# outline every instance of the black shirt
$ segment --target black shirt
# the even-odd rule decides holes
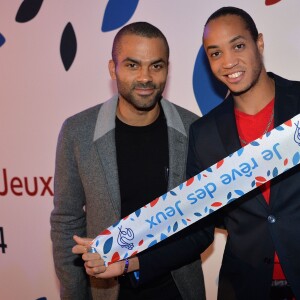
[[[168,184],[169,155],[168,146],[168,137],[166,120],[162,109],[161,108],[159,116],[152,124],[145,126],[131,126],[122,122],[116,117],[116,129],[115,134],[119,180],[121,199],[121,218],[125,217],[151,201],[167,192]],[[119,277],[120,289],[119,300],[137,300],[156,299],[154,300],[181,299],[178,289],[170,273],[138,288],[133,288],[130,281],[129,276]]]
[[[121,199],[121,216],[122,218],[133,212],[156,198],[167,192],[168,178],[168,167],[169,163],[168,150],[168,138],[166,121],[163,113],[161,109],[161,113],[154,123],[146,126],[131,126],[122,122],[116,117],[116,141],[117,159]]]

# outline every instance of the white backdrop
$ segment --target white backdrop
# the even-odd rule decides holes
[[[128,22],[139,21],[148,21],[161,29],[168,39],[171,51],[168,85],[164,96],[174,102],[195,112],[200,115],[208,110],[207,105],[213,101],[213,93],[208,85],[201,85],[202,75],[205,79],[205,70],[201,64],[193,71],[201,44],[202,29],[206,20],[211,13],[222,6],[233,5],[244,9],[250,13],[256,21],[259,31],[265,35],[265,62],[268,69],[290,79],[300,80],[300,43],[299,39],[300,23],[299,15],[300,5],[299,0],[226,0],[188,0],[184,1],[174,0],[114,0],[66,1],[60,0],[42,1],[0,0],[0,197],[0,299],[12,300],[59,299],[59,285],[54,272],[51,249],[49,217],[52,209],[53,181],[55,150],[58,133],[64,119],[73,114],[108,99],[115,90],[108,73],[107,63],[110,58],[112,40],[118,29]],[[225,239],[224,233],[217,233],[214,245],[203,254],[207,296],[208,300],[216,299],[217,278]],[[69,38],[69,43],[76,41],[77,51],[75,56],[60,50],[62,36],[68,22],[70,28],[74,30],[73,40]],[[62,57],[70,57],[69,64]],[[195,91],[200,87],[200,98]]]

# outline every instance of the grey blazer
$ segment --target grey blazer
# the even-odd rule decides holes
[[[120,198],[115,141],[115,119],[118,96],[114,96],[110,100],[72,116],[64,122],[58,139],[54,183],[54,208],[51,214],[51,235],[53,246],[53,253],[56,272],[61,284],[61,299],[79,300],[96,299],[114,300],[118,298],[119,285],[116,279],[104,280],[87,277],[80,257],[72,254],[71,249],[74,245],[72,235],[95,237],[104,229],[108,227],[120,218]],[[185,175],[189,125],[198,118],[196,115],[162,98],[161,104],[167,121],[169,149],[169,180],[168,187],[170,190],[185,180]],[[173,277],[183,299],[205,299],[204,281],[200,261],[196,262],[172,272]]]

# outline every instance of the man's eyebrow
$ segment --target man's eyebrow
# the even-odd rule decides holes
[[[219,48],[219,46],[217,45],[211,45],[206,48],[207,50]]]
[[[166,61],[163,59],[162,58],[152,61],[152,65],[153,64],[163,63],[166,64]]]
[[[136,59],[130,57],[126,57],[125,60],[124,58],[122,62],[130,62],[138,64],[140,64],[140,61]]]
[[[130,62],[138,64],[141,64],[141,61],[137,59],[131,57],[127,57],[121,62]],[[164,63],[166,64],[166,61],[162,58],[158,58],[160,59],[157,59],[153,61],[151,61],[151,64]]]
[[[245,36],[240,35],[233,37],[229,42],[229,43],[233,43],[240,39],[244,39],[242,40],[246,39],[243,37]],[[205,49],[209,50],[210,49],[215,49],[220,47],[217,45],[210,45]]]
[[[235,37],[230,40],[230,43],[232,43],[240,39],[246,39],[241,35],[239,35]]]

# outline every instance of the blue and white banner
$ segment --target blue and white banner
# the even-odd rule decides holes
[[[292,119],[277,127],[268,133],[244,147],[195,176],[116,223],[104,231],[94,240],[92,245],[105,261],[106,265],[136,254],[156,244],[235,200],[296,165],[300,163],[300,132],[299,128],[300,114]]]

